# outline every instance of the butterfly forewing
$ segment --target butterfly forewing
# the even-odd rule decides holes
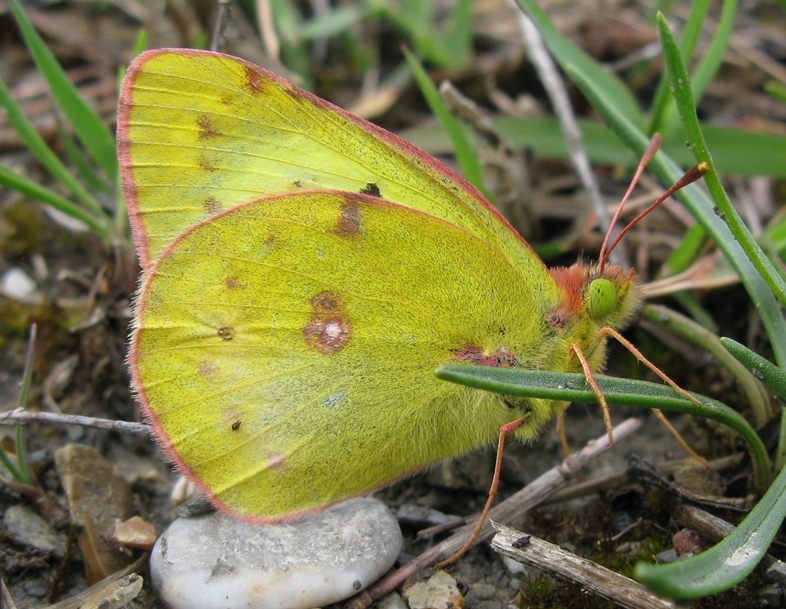
[[[545,276],[546,268],[528,246],[465,180],[425,153],[393,135],[334,106],[245,61],[215,53],[179,49],[146,52],[132,64],[121,93],[118,122],[118,144],[128,207],[143,268],[147,267],[174,238],[194,224],[221,211],[269,195],[309,190],[335,190],[370,194],[445,219],[495,246],[513,261]]]

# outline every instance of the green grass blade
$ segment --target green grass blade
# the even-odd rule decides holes
[[[27,45],[39,69],[48,83],[55,99],[77,134],[95,161],[104,171],[112,184],[117,179],[118,171],[114,137],[99,115],[88,105],[62,69],[51,51],[35,30],[24,11],[19,0],[9,0],[9,5]]]
[[[110,189],[103,181],[98,172],[83,151],[73,136],[58,122],[58,134],[65,156],[74,168],[78,177],[84,182],[91,192],[108,192]]]
[[[786,400],[786,372],[738,342],[726,337],[720,339],[722,345],[742,364],[748,369],[770,389],[783,400]]]
[[[15,173],[3,165],[0,165],[0,183],[6,187],[17,191],[29,197],[40,201],[72,217],[85,223],[88,227],[105,241],[109,242],[109,234],[106,224],[98,220],[82,208],[31,180]]]
[[[751,454],[757,485],[765,489],[770,479],[769,458],[765,447],[754,430],[740,414],[725,405],[698,394],[693,394],[700,402],[701,406],[683,397],[670,387],[649,382],[595,375],[595,379],[603,394],[609,404],[631,405],[651,409],[655,408],[709,418],[729,427],[739,434],[745,441]],[[465,365],[450,365],[437,368],[436,377],[471,387],[508,395],[578,402],[597,403],[597,397],[582,373],[564,373]]]
[[[34,322],[30,327],[28,342],[23,375],[18,403],[19,409],[26,409],[28,404],[29,391],[32,384],[32,377],[34,364],[35,346],[37,331],[37,326]],[[30,468],[24,431],[24,427],[20,425],[16,429],[16,448],[17,462],[19,466],[19,472],[22,477],[21,481],[25,484],[32,484],[33,478]]]
[[[771,290],[782,304],[786,305],[786,283],[750,233],[726,194],[703,136],[696,112],[688,74],[679,52],[676,42],[664,17],[659,14],[657,20],[664,51],[664,56],[670,77],[671,87],[684,128],[697,162],[707,162],[711,168],[704,179],[725,223],[753,265],[758,271]]]
[[[685,271],[696,260],[700,253],[705,240],[706,233],[698,223],[689,228],[678,245],[674,249],[669,256],[663,270],[671,274],[676,274]]]
[[[636,564],[633,576],[660,595],[678,599],[692,599],[719,593],[732,587],[742,581],[756,566],[764,556],[786,515],[786,469],[782,469],[770,488],[742,522],[730,535],[710,549],[695,556],[665,565]]]
[[[451,60],[450,66],[466,66],[469,62],[471,54],[473,17],[472,12],[472,0],[460,0],[451,13],[447,28],[443,37],[445,53]]]
[[[4,448],[0,445],[0,460],[8,471],[14,480],[20,483],[24,483],[24,475],[20,468],[8,454]]]
[[[10,125],[16,130],[25,146],[51,175],[69,189],[79,201],[83,203],[92,213],[103,221],[106,217],[97,200],[85,190],[53,152],[24,114],[20,107],[12,97],[9,90],[4,81],[0,78],[0,107],[4,108]]]
[[[691,85],[693,97],[697,103],[701,100],[709,85],[715,77],[723,61],[725,54],[728,49],[735,22],[738,6],[737,0],[724,0],[720,18],[717,27],[710,44],[691,77]]]
[[[710,6],[710,0],[698,0],[691,3],[690,13],[683,29],[679,44],[681,56],[686,63],[693,54],[697,44],[704,24],[704,19]],[[659,131],[662,135],[669,129],[664,127],[665,115],[668,109],[673,107],[673,100],[669,92],[669,80],[665,69],[653,99],[649,126],[647,130],[648,135]]]
[[[721,16],[709,47],[690,77],[692,95],[696,105],[700,101],[721,65],[728,47],[737,12],[737,0],[724,0]],[[666,107],[659,128],[666,138],[676,132],[679,123],[676,105],[669,103]],[[681,61],[686,66],[691,55],[683,45],[679,45]],[[666,82],[674,82],[667,72],[663,75]]]
[[[729,338],[722,338],[721,342],[726,349],[769,388],[782,400],[786,400],[786,371],[776,366],[741,344]],[[776,471],[783,469],[786,464],[786,417],[781,416],[779,438],[774,461]]]
[[[786,86],[782,83],[775,81],[769,81],[764,84],[764,89],[768,94],[772,96],[778,100],[782,103],[786,104]]]
[[[16,463],[12,459],[0,443],[0,460],[11,474],[13,479],[22,484],[31,485],[33,480],[29,465],[26,448],[26,441],[24,437],[24,426],[19,424],[16,428],[15,441]],[[32,380],[33,362],[37,327],[34,322],[30,328],[28,343],[19,397],[17,403],[18,409],[26,409]]]
[[[460,123],[447,107],[429,76],[412,53],[405,51],[406,59],[429,106],[448,134],[453,144],[456,157],[465,178],[477,188],[490,202],[494,200],[492,194],[488,191],[483,182],[483,170],[473,149]]]

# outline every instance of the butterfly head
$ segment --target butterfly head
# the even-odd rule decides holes
[[[608,325],[615,329],[623,329],[630,323],[640,307],[642,298],[639,281],[634,270],[625,270],[620,266],[612,264],[601,265],[580,261],[570,267],[555,268],[550,271],[558,286],[562,288],[563,299],[558,308],[553,312],[553,316],[558,322],[561,317],[566,319],[589,318],[598,329]]]

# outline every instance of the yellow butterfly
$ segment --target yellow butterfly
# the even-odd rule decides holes
[[[134,388],[158,439],[180,469],[200,484],[216,504],[244,518],[265,522],[286,519],[386,485],[439,461],[494,442],[502,426],[527,417],[513,435],[528,442],[567,404],[540,399],[513,399],[440,381],[432,373],[439,364],[460,363],[566,371],[583,369],[573,350],[580,350],[594,373],[605,365],[606,339],[598,334],[602,327],[623,328],[636,312],[640,299],[635,274],[614,265],[579,263],[569,268],[547,269],[531,248],[470,184],[425,152],[244,60],[212,52],[174,49],[148,52],[134,60],[123,85],[119,106],[118,146],[123,186],[143,275],[136,300],[129,361]]]

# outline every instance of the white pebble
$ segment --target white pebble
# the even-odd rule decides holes
[[[43,295],[39,289],[35,281],[20,268],[16,267],[12,267],[5,272],[0,279],[0,293],[11,299],[28,304],[40,304],[43,300]]]
[[[172,609],[309,609],[344,600],[373,583],[391,567],[401,551],[402,539],[397,522],[384,504],[372,498],[358,498],[333,506],[327,510],[286,523],[266,525],[252,524],[218,513],[176,520],[157,541],[150,559],[152,581],[165,603]]]

